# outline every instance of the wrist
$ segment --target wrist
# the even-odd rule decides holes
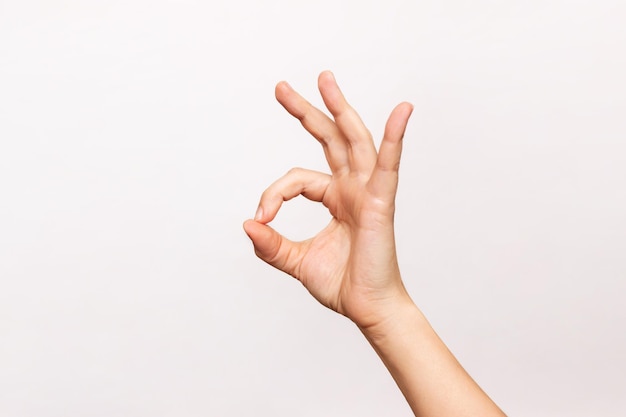
[[[405,293],[392,301],[379,313],[375,319],[363,324],[356,323],[363,334],[373,346],[384,345],[389,341],[398,340],[398,338],[402,338],[404,333],[413,331],[416,326],[429,325],[425,317],[407,293]]]

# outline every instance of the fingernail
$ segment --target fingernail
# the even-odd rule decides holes
[[[263,210],[261,206],[259,206],[256,212],[254,219],[255,221],[259,221],[261,219],[263,214]]]

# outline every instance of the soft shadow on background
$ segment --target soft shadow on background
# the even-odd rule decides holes
[[[273,85],[283,78],[319,106],[316,74],[330,68],[378,140],[390,109],[399,101],[411,101],[417,107],[406,136],[397,213],[397,232],[401,268],[410,292],[460,361],[509,415],[558,416],[625,415],[626,232],[626,5],[620,1],[463,1],[311,2],[263,2],[141,1],[0,1],[0,414],[14,417],[69,416],[410,416],[410,410],[379,360],[354,325],[316,304],[299,283],[257,261],[240,224],[254,213],[262,189],[293,166],[325,170],[322,149],[273,99]],[[298,199],[287,205],[274,224],[292,238],[306,238],[329,220],[323,209]]]

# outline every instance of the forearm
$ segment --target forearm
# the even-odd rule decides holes
[[[387,319],[375,326],[361,329],[363,333],[380,357],[403,393],[415,415],[419,417],[434,416],[440,417],[479,416],[483,417],[494,416],[500,417],[505,415],[479,387],[462,367],[435,332],[422,313],[408,296],[396,304],[393,312],[387,315]]]

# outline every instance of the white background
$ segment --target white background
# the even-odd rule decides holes
[[[623,416],[626,411],[626,215],[626,4],[622,1],[278,1],[58,1],[4,0],[0,2],[0,415],[9,417],[124,416],[410,416],[410,410],[373,351],[351,322],[316,304],[300,284],[257,260],[240,224],[254,213],[261,190],[293,166],[326,170],[321,148],[273,99],[274,84],[284,78],[317,105],[316,76],[324,69],[332,69],[346,94],[378,139],[392,106],[410,100],[416,107],[405,141],[397,217],[397,232],[402,272],[411,294],[466,369],[508,414],[524,416]],[[329,220],[322,208],[299,199],[287,205],[274,224],[292,238],[307,238]]]

